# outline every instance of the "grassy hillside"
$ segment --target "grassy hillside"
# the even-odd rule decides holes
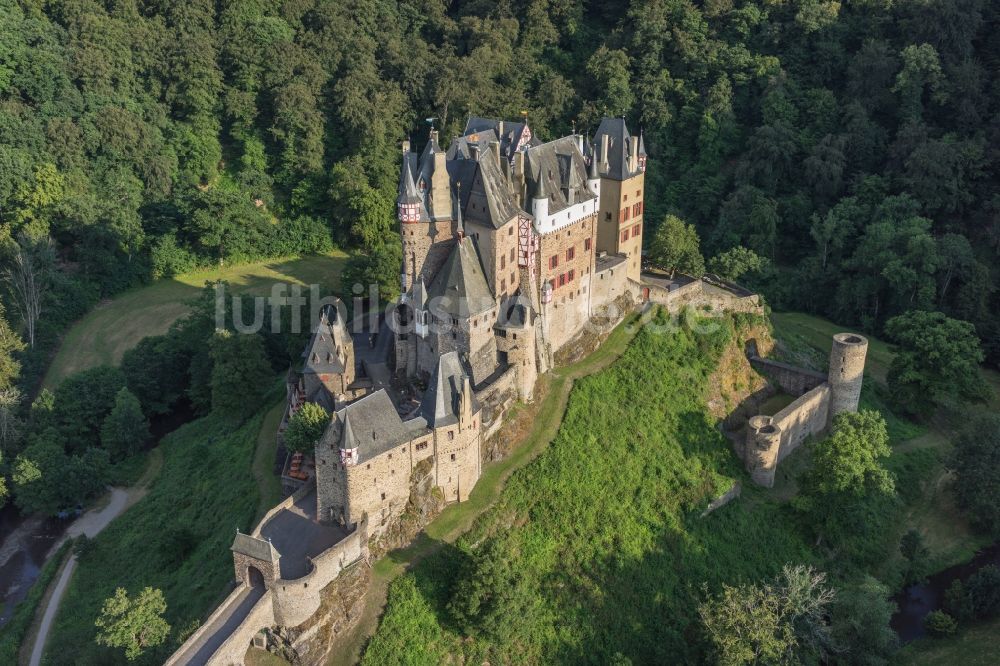
[[[143,337],[164,334],[173,322],[188,312],[187,302],[209,281],[226,280],[237,292],[267,295],[275,282],[295,283],[304,285],[317,284],[335,288],[347,257],[343,252],[335,251],[328,254],[240,265],[190,273],[158,281],[148,286],[129,291],[99,305],[69,328],[45,376],[44,385],[51,389],[70,374],[102,364],[118,365],[125,351],[135,346]]]
[[[147,496],[115,521],[85,548],[49,639],[46,659],[49,664],[105,664],[126,663],[122,652],[100,647],[94,641],[94,623],[104,599],[112,595],[116,587],[125,587],[131,595],[147,585],[163,590],[167,604],[167,620],[173,627],[167,644],[159,651],[145,656],[139,663],[161,663],[202,618],[227,593],[232,574],[232,560],[229,550],[235,529],[249,530],[258,511],[259,490],[251,465],[265,415],[264,410],[234,430],[232,424],[213,415],[197,420],[168,435],[161,445],[164,460],[162,470]]]
[[[445,653],[462,654],[472,662],[613,662],[628,658],[637,663],[676,663],[700,655],[695,607],[703,586],[771,576],[783,563],[811,561],[807,542],[795,528],[792,513],[754,488],[745,491],[751,500],[733,503],[704,519],[699,516],[708,501],[744,476],[739,463],[704,407],[708,377],[733,332],[724,327],[704,336],[685,329],[662,333],[644,327],[614,366],[576,384],[556,440],[533,462],[513,475],[498,501],[458,543],[425,560],[392,586],[387,612],[363,659],[366,664],[395,663],[403,653],[409,663],[437,663]],[[501,600],[472,610],[461,601],[476,596]]]

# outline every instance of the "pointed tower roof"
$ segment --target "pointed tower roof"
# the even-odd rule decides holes
[[[404,157],[401,172],[399,195],[399,202],[407,204],[420,203],[421,199],[413,178],[408,152]]]
[[[459,398],[468,375],[460,360],[457,352],[453,351],[440,356],[421,403],[420,414],[430,427],[439,428],[458,422],[459,410]],[[480,410],[474,394],[470,398],[472,402],[472,413]]]
[[[331,313],[329,309],[324,309],[313,335],[304,355],[303,374],[336,374],[343,373],[345,369],[338,348],[338,342],[334,324],[330,324],[330,317],[336,315]]]
[[[638,156],[647,156],[644,144],[644,136],[642,131],[640,131],[640,135],[638,145]]]
[[[542,165],[540,163],[535,181],[535,192],[533,196],[534,199],[545,199],[548,197],[548,193],[545,184],[546,179],[542,169]]]
[[[438,317],[468,318],[492,308],[495,303],[493,294],[489,287],[476,249],[472,238],[467,236],[456,243],[445,262],[428,287],[428,298],[433,302],[432,311]]]

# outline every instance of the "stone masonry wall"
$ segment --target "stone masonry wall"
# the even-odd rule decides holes
[[[826,427],[828,410],[830,398],[830,386],[824,383],[805,393],[772,417],[772,422],[780,428],[782,433],[781,444],[777,460],[778,464],[806,440],[809,435],[818,434]]]
[[[827,381],[827,377],[822,373],[790,365],[786,363],[758,357],[750,357],[750,362],[753,367],[771,379],[785,392],[793,396],[799,396],[813,389]]]
[[[301,578],[293,580],[278,580],[268,592],[272,595],[274,623],[292,628],[305,622],[320,608],[322,589],[337,577],[344,568],[364,558],[367,553],[368,531],[363,523],[354,532],[312,560],[313,570]]]

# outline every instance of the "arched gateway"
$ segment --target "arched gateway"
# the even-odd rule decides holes
[[[270,541],[237,532],[231,549],[233,553],[236,579],[244,585],[250,587],[262,586],[268,589],[280,576],[280,555]]]

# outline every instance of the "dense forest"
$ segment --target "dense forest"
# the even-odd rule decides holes
[[[426,135],[425,118],[434,117],[446,136],[459,132],[468,114],[516,117],[523,111],[542,138],[593,128],[604,114],[621,114],[644,132],[651,155],[649,212],[654,226],[668,211],[695,225],[708,256],[741,244],[770,260],[768,269],[750,278],[776,307],[808,309],[876,332],[889,317],[909,309],[938,309],[975,325],[992,361],[1000,356],[996,261],[1000,245],[1000,192],[996,189],[1000,124],[1000,45],[991,38],[1000,17],[997,6],[977,0],[883,2],[683,0],[587,3],[564,0],[447,3],[415,0],[157,2],[38,2],[0,0],[0,242],[3,246],[7,316],[27,341],[25,379],[36,380],[39,356],[70,321],[101,298],[134,284],[201,265],[325,249],[331,244],[365,249],[347,277],[378,280],[391,289],[397,268],[393,213],[399,140],[411,133],[419,146]],[[38,302],[29,304],[18,289],[30,272]]]

